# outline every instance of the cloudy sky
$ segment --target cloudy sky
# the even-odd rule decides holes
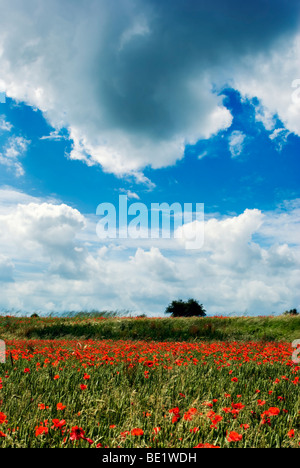
[[[133,314],[163,315],[165,308],[174,299],[192,297],[202,302],[209,314],[277,314],[300,305],[300,0],[171,0],[50,0],[0,0],[0,310],[44,313],[98,309],[128,311]],[[129,204],[140,202],[150,209],[152,203],[204,203],[204,242],[201,248],[189,250],[178,238],[101,239],[97,234],[97,206],[102,203],[111,203],[118,209],[119,195],[127,195]],[[194,224],[187,221],[186,230]]]

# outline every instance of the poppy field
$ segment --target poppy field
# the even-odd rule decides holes
[[[6,362],[0,365],[0,448],[7,448],[192,448],[298,448],[300,441],[300,366],[292,360],[293,350],[289,342],[235,341],[209,341],[177,342],[132,340],[24,339],[11,339],[6,341]]]

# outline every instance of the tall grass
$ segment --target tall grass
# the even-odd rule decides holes
[[[300,440],[300,402],[299,369],[291,363],[291,349],[289,345],[244,343],[168,343],[128,341],[70,341],[64,340],[42,341],[14,340],[7,343],[11,359],[0,365],[0,447],[4,448],[115,447],[136,448],[140,447],[189,448],[205,443],[220,447],[257,448],[297,447]],[[75,427],[81,428],[84,433],[77,441],[71,438]],[[234,441],[229,440],[232,433],[238,438]]]
[[[300,338],[300,316],[258,317],[238,317],[170,318],[121,317],[117,314],[113,315],[111,312],[101,313],[92,312],[60,317],[0,317],[0,338],[4,339],[9,337],[55,339],[59,337],[78,338],[86,339],[90,338],[97,339],[129,339],[167,341],[223,340],[291,341]]]

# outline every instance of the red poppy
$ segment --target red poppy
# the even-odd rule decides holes
[[[65,425],[66,421],[64,420],[54,419],[52,420],[53,424],[52,428],[61,428]]]
[[[245,430],[250,428],[250,425],[248,424],[241,424],[240,427],[244,429],[245,429]]]
[[[191,433],[195,433],[199,431],[199,427],[195,427],[189,430]]]
[[[70,435],[70,440],[74,441],[75,440],[79,440],[84,438],[85,431],[80,427],[76,426],[75,426],[73,427],[72,427]]]
[[[48,434],[49,430],[48,428],[42,425],[38,426],[36,426],[36,428],[35,433],[36,437],[44,433],[47,434]]]
[[[7,416],[2,412],[0,412],[0,424],[2,424],[6,422],[7,422]]]
[[[228,442],[237,442],[242,440],[243,436],[243,435],[236,433],[238,432],[232,431],[231,431],[229,435],[227,437]]]
[[[141,429],[139,428],[135,428],[131,430],[131,435],[138,436],[142,436],[144,433],[145,432]]]
[[[150,368],[154,366],[154,361],[148,360],[144,362],[144,366],[146,366]]]
[[[58,404],[57,402],[57,410],[63,410],[67,407],[64,405],[63,405],[60,401]]]
[[[277,407],[271,407],[267,410],[268,412],[268,414],[272,416],[277,415],[280,413],[280,409]]]
[[[264,406],[266,402],[267,401],[262,400],[258,399],[260,400],[257,400],[257,404],[260,406]]]
[[[212,444],[206,443],[199,443],[198,445],[193,448],[221,448],[218,446],[216,446]]]

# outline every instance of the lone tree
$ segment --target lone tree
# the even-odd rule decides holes
[[[206,311],[201,303],[200,305],[199,302],[193,299],[189,299],[189,300],[185,302],[180,299],[179,300],[175,300],[171,302],[168,306],[165,311],[166,314],[170,314],[174,317],[191,317],[193,316],[202,317],[206,316]]]
[[[288,312],[288,310],[284,312],[283,316],[284,315],[299,315],[299,312],[298,314],[297,309],[293,309],[289,310]]]

